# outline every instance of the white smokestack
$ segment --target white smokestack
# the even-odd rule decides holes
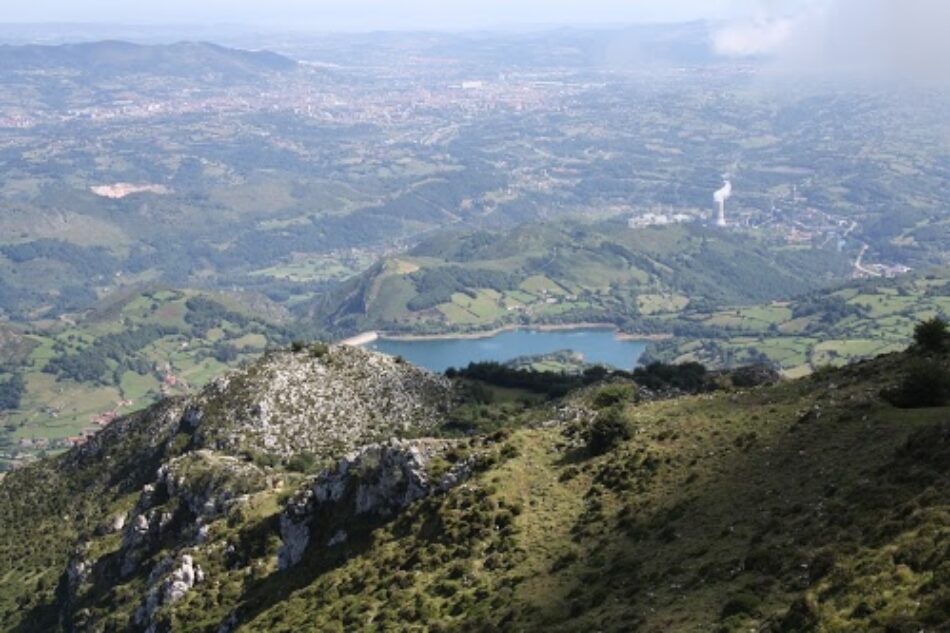
[[[717,226],[726,226],[725,213],[725,201],[730,198],[732,194],[732,185],[730,180],[726,179],[723,187],[714,193],[714,201],[718,203],[719,207],[719,215],[717,221]]]

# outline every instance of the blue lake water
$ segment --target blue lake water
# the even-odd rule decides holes
[[[408,361],[436,372],[441,372],[450,367],[465,367],[471,362],[488,361],[504,362],[520,356],[543,354],[568,349],[581,354],[587,362],[607,364],[620,369],[633,369],[648,344],[642,341],[618,340],[611,329],[586,329],[553,331],[525,330],[506,331],[490,337],[473,339],[403,340],[379,339],[366,347],[390,355],[403,357]]]

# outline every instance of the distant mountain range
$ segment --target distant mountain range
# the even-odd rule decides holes
[[[165,45],[143,45],[120,41],[102,41],[98,42],[48,46],[44,45],[0,46],[0,67],[7,71],[35,71],[65,69],[90,74],[123,74],[146,73],[154,75],[189,76],[211,74],[230,76],[245,76],[263,73],[291,71],[298,65],[294,60],[272,52],[233,49],[205,42],[182,42]]]

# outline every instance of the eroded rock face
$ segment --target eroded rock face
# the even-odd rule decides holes
[[[182,554],[176,562],[168,558],[157,566],[150,575],[148,582],[149,587],[142,605],[137,610],[135,614],[135,624],[149,631],[156,631],[155,614],[162,606],[174,604],[180,600],[197,584],[204,581],[204,573],[200,566],[194,564],[192,556],[188,554]]]
[[[400,441],[392,440],[383,444],[373,444],[352,452],[339,461],[334,468],[324,471],[289,501],[280,518],[280,527],[283,544],[278,555],[278,565],[282,569],[297,565],[312,542],[334,546],[344,543],[349,536],[344,528],[348,518],[367,516],[383,519],[390,518],[415,501],[437,492],[442,492],[462,483],[471,475],[473,462],[467,459],[457,463],[435,481],[430,477],[429,468],[435,458],[443,456],[455,443],[446,441],[430,440]]]
[[[157,486],[163,486],[167,497],[179,497],[193,514],[203,519],[209,519],[223,513],[244,495],[267,487],[267,477],[258,466],[228,455],[220,455],[207,450],[200,450],[167,462],[160,467],[157,474]]]
[[[127,523],[123,520],[119,528],[122,532],[121,564],[120,573],[125,578],[138,570],[140,562],[148,558],[154,546],[173,523],[181,530],[183,536],[191,535],[190,542],[197,543],[207,541],[209,534],[206,523],[224,514],[233,506],[243,502],[249,494],[268,487],[268,479],[259,467],[231,456],[217,454],[203,449],[171,460],[159,467],[154,482],[145,485]],[[189,544],[189,540],[182,539],[183,546]]]
[[[394,358],[352,347],[334,346],[325,354],[317,356],[304,351],[272,353],[247,369],[238,371],[209,385],[185,407],[180,420],[180,430],[195,434],[196,445],[220,452],[257,451],[285,458],[303,452],[321,453],[363,445],[379,437],[415,429],[433,428],[439,424],[455,398],[451,383],[446,378],[400,362]]]

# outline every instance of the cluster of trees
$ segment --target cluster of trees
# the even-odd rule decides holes
[[[44,368],[44,372],[56,375],[59,380],[70,379],[79,382],[94,382],[103,383],[110,370],[109,360],[114,361],[120,369],[114,372],[114,376],[121,376],[123,367],[145,375],[150,370],[149,364],[136,356],[137,352],[156,340],[181,333],[177,327],[154,325],[145,325],[134,329],[104,336],[88,347],[76,353],[57,357],[50,360]]]
[[[495,362],[477,362],[460,369],[450,368],[445,372],[447,377],[468,379],[495,386],[522,390],[546,395],[552,398],[562,397],[572,390],[597,383],[612,378],[631,380],[639,386],[658,391],[673,389],[694,393],[708,389],[707,368],[700,363],[692,362],[673,364],[654,362],[630,372],[598,366],[589,367],[582,374],[543,372],[527,369],[518,369]],[[601,408],[635,396],[636,390],[631,386],[622,384],[605,387],[596,397],[595,407]],[[610,403],[601,400],[611,398]]]
[[[940,352],[947,348],[950,338],[950,327],[946,321],[939,317],[935,317],[924,321],[916,325],[914,331],[914,340],[917,346],[924,351],[935,352]]]
[[[242,314],[229,310],[219,303],[204,297],[192,297],[186,301],[187,312],[184,317],[185,322],[192,326],[192,334],[199,337],[206,337],[208,330],[221,326],[222,322],[227,321],[241,327],[246,327],[251,320]]]
[[[929,359],[917,359],[910,365],[899,384],[893,390],[885,391],[884,396],[896,406],[904,408],[915,408],[938,407],[946,405],[950,397],[950,373],[945,364]]]
[[[497,270],[479,269],[469,269],[457,266],[429,268],[412,273],[410,277],[416,287],[417,293],[407,304],[408,309],[415,311],[427,309],[451,301],[453,293],[460,292],[475,297],[474,289],[486,288],[498,291],[510,290],[517,286],[518,280],[514,275]]]
[[[85,247],[59,240],[49,239],[41,239],[18,244],[6,245],[1,248],[3,255],[15,263],[22,263],[41,258],[55,260],[66,264],[73,272],[82,277],[88,277],[111,274],[118,268],[118,260],[103,247]]]
[[[0,381],[0,411],[14,410],[19,408],[21,400],[26,388],[24,379],[21,375],[17,374],[4,381]]]
[[[861,317],[866,316],[867,310],[858,305],[848,303],[843,297],[831,295],[812,295],[805,298],[793,308],[793,318],[800,318],[815,315],[820,315],[820,321],[825,324],[833,324],[852,316]]]
[[[702,391],[705,387],[707,370],[705,366],[699,363],[693,362],[678,364],[667,364],[659,362],[654,362],[644,367],[640,367],[634,370],[633,377],[638,385],[655,390],[677,389],[691,393]]]
[[[602,367],[592,367],[580,375],[564,373],[542,372],[525,369],[515,369],[496,362],[478,362],[461,369],[450,368],[445,372],[447,377],[469,379],[500,387],[524,390],[529,392],[543,394],[551,398],[562,397],[572,390],[600,381],[610,375],[631,375],[626,372],[608,370]]]
[[[935,317],[916,324],[914,332],[914,346],[912,350],[918,352],[917,356],[912,360],[899,383],[893,388],[884,391],[883,395],[895,405],[904,408],[919,408],[945,406],[950,399],[950,371],[943,353],[950,348],[950,325],[940,317]]]

